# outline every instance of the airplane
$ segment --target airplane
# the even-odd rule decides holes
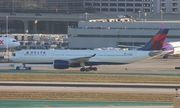
[[[31,71],[31,67],[27,67],[24,65],[29,64],[53,64],[54,69],[67,69],[70,67],[81,67],[79,71],[97,71],[97,67],[93,67],[91,66],[97,65],[118,65],[127,64],[154,57],[165,53],[165,54],[168,52],[164,52],[161,50],[169,29],[160,29],[158,33],[142,48],[138,50],[22,50],[14,52],[13,54],[9,56],[9,60],[14,61],[12,62],[22,63],[25,68]],[[85,66],[90,66],[86,68]]]
[[[168,58],[168,56],[180,56],[180,41],[171,42],[167,42],[167,41],[166,39],[163,46],[163,50],[172,50],[172,51],[164,55],[163,54],[163,58]]]
[[[171,42],[167,42],[167,41],[166,39],[163,45],[163,48],[161,49],[166,50],[171,50],[173,51],[168,53],[164,55],[163,54],[163,58],[168,58],[168,56],[180,56],[180,41]],[[144,46],[134,46],[122,45],[118,45],[120,49],[121,48],[136,49],[142,48]]]
[[[10,48],[14,48],[20,46],[20,41],[19,43],[16,39],[8,37],[0,37],[0,49],[6,49],[7,47]]]

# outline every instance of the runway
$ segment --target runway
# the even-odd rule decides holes
[[[13,92],[13,91],[20,92],[65,92],[98,93],[125,93],[132,94],[130,93],[145,94],[168,94],[172,95],[173,93],[175,96],[175,88],[180,88],[179,84],[158,84],[136,83],[98,83],[68,82],[33,82],[13,81],[1,81],[0,84],[0,91]],[[9,70],[8,68],[9,64],[0,64],[0,74],[38,74],[61,74],[80,74],[108,75],[123,75],[140,76],[138,75],[144,76],[142,75],[149,76],[180,76],[180,73],[178,69],[175,69],[176,66],[180,66],[180,59],[174,58],[167,59],[163,59],[159,58],[153,59],[149,59],[134,63],[125,65],[106,65],[98,66],[98,71],[94,72],[78,72],[80,68],[72,68],[65,70],[55,70],[52,65],[27,65],[32,67],[33,70],[29,71],[23,70],[15,71],[17,70]],[[167,105],[153,106],[144,105],[143,107],[150,108],[172,108],[172,102],[171,105]],[[123,105],[125,106],[118,106],[118,108],[133,108],[137,107],[139,108],[142,106],[135,106],[135,107],[129,106]],[[101,108],[102,106],[97,106],[93,106],[93,108]],[[109,108],[110,106],[103,106],[103,107],[103,108],[107,107]],[[88,108],[88,106],[86,106],[82,108]],[[111,106],[113,108],[117,108],[115,106]],[[71,106],[68,108],[72,108]],[[76,106],[72,107],[75,108]],[[173,98],[172,101],[173,103]]]
[[[84,83],[66,82],[29,82],[11,81],[0,81],[0,87],[1,87],[0,91],[34,91],[55,92],[88,92],[111,93],[146,93],[165,94],[174,94],[175,90],[175,88],[180,88],[179,84],[153,84],[135,83]]]
[[[66,83],[62,82],[57,83],[51,82],[16,82],[12,81],[6,82],[0,81],[0,86],[26,86],[43,87],[41,86],[48,87],[79,87],[96,88],[113,88],[111,89],[118,88],[154,88],[169,89],[180,88],[180,85],[178,84],[147,84],[141,83],[143,84],[137,83],[132,84],[134,83],[83,83],[67,82]]]

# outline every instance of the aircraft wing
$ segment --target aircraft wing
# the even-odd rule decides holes
[[[135,46],[123,45],[117,45],[121,48],[134,48],[138,49],[144,47],[142,46]]]
[[[96,55],[97,54],[93,54],[93,55],[82,57],[75,58],[71,59],[68,60],[71,62],[85,62],[90,61],[88,60]]]
[[[156,56],[167,54],[173,51],[174,50],[156,50],[149,52],[149,56],[153,57]]]
[[[173,50],[162,50],[162,55],[163,55],[173,52]]]
[[[174,46],[176,47],[172,47],[175,48],[179,48],[180,46]]]

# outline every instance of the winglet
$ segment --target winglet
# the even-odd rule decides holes
[[[96,54],[95,54],[90,57],[92,57],[96,56]]]
[[[170,30],[168,29],[160,29],[158,33],[155,35],[153,37],[144,47],[139,49],[140,50],[161,50],[163,46],[165,40],[168,32]]]

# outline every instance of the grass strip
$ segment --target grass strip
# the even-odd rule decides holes
[[[25,92],[7,91],[0,91],[0,99],[8,99],[25,100],[79,100],[96,101],[140,101],[163,102],[172,102],[173,98],[174,98],[175,94],[152,94],[146,93],[148,94],[142,93],[98,93],[80,92]]]
[[[72,74],[71,75],[67,74],[55,74],[51,75],[47,74],[0,74],[0,81],[38,81],[59,82],[94,82],[111,83],[158,83],[175,84],[180,84],[180,76],[127,76],[121,75],[123,76],[117,75],[119,76],[113,75],[92,75]]]

